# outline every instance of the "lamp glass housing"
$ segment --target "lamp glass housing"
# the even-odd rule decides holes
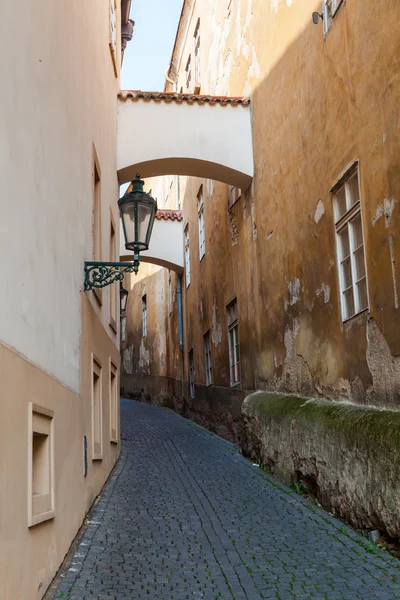
[[[124,288],[123,287],[121,282],[120,293],[120,309],[121,313],[124,313],[126,310],[127,301],[128,295],[128,291]]]
[[[140,175],[137,173],[136,180],[132,181],[131,190],[126,192],[124,196],[120,198],[118,202],[125,240],[125,246],[127,250],[136,251],[140,251],[148,249],[156,212],[157,208],[157,201],[151,196],[143,191],[144,181],[140,179]]]

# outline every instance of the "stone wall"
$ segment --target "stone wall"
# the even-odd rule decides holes
[[[244,453],[288,483],[301,483],[316,497],[323,507],[360,529],[376,529],[387,532],[392,537],[400,538],[400,412],[372,407],[334,402],[323,399],[309,399],[296,396],[257,392],[245,398],[242,408],[245,432]]]

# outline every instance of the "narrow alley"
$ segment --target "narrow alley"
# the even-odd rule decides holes
[[[73,552],[61,571],[49,598],[75,600],[154,600],[215,599],[256,600],[260,599],[393,600],[400,598],[399,563],[388,554],[374,547],[334,518],[260,470],[238,454],[234,446],[166,409],[122,399],[121,403],[122,443],[121,458],[75,544]]]

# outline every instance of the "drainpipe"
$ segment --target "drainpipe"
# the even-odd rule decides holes
[[[178,276],[177,283],[177,289],[178,311],[178,322],[179,344],[179,348],[182,353],[184,348],[183,345],[183,323],[182,300],[182,276]]]
[[[178,275],[177,282],[177,289],[178,311],[178,323],[179,345],[179,350],[180,348],[182,358],[181,363],[181,399],[184,404],[184,357],[183,330],[183,322],[182,299],[182,276]]]

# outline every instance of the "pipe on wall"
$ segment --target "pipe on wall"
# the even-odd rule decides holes
[[[177,281],[177,289],[178,311],[178,326],[179,344],[179,348],[182,353],[184,348],[183,343],[183,322],[182,299],[182,276],[178,276]]]

